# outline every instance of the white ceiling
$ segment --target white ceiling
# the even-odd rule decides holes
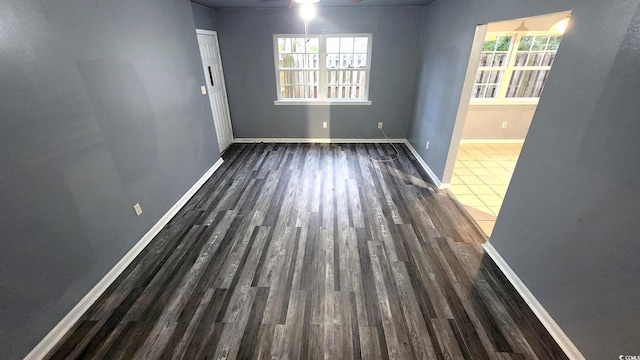
[[[278,7],[288,7],[290,0],[192,0],[192,2],[212,8],[255,8]],[[401,6],[422,5],[426,5],[435,1],[436,0],[363,0],[362,2],[356,3],[346,0],[320,0],[317,6]]]

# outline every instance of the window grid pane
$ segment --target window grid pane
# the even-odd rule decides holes
[[[317,84],[312,86],[281,86],[281,95],[283,99],[318,99],[318,88]]]
[[[318,85],[319,81],[319,71],[280,71],[280,85]]]
[[[327,43],[327,52],[326,65],[327,69],[342,69],[367,68],[368,38],[366,37],[329,37],[326,39]]]
[[[553,63],[562,36],[522,36],[515,57],[514,66],[515,70],[512,73],[506,93],[506,98],[537,98],[541,95],[551,67]]]
[[[367,74],[366,70],[338,70],[336,71],[328,71],[327,86],[327,98],[334,99],[364,99],[366,95],[366,90],[365,90]]]
[[[309,39],[292,37],[293,38],[278,38],[278,55],[279,63],[278,65],[280,69],[319,69],[319,38],[307,38]]]
[[[279,65],[280,69],[319,69],[319,55],[315,54],[289,54],[285,53],[279,55]]]
[[[506,98],[533,98],[540,97],[545,83],[549,74],[549,70],[518,70],[513,72],[507,91]]]
[[[562,38],[561,36],[523,36],[520,41],[515,57],[514,67],[523,67],[528,66],[541,67],[545,66],[550,67],[553,63],[557,49]]]
[[[307,39],[299,37],[282,37],[277,40],[278,46],[278,62],[280,86],[280,97],[284,99],[317,99],[319,91],[319,38],[313,37]]]
[[[475,80],[475,84],[472,96],[474,98],[494,98],[498,96],[498,92],[502,78],[504,74],[504,70],[508,64],[510,51],[514,37],[511,34],[506,36],[498,36],[492,40],[486,40],[484,43],[479,65]]]
[[[368,37],[327,37],[327,52],[326,61],[327,75],[326,79],[327,85],[327,99],[366,99],[366,85],[368,61]]]
[[[317,99],[318,97],[319,81],[319,71],[280,71],[281,98],[292,99],[302,99],[306,98]]]

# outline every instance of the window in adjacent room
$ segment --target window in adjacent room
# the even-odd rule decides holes
[[[472,94],[473,101],[477,103],[484,102],[490,103],[515,101],[536,102],[542,92],[562,37],[561,35],[551,35],[547,33],[488,33],[485,40]]]
[[[511,76],[506,93],[506,98],[539,98],[542,92],[561,40],[561,36],[523,36],[519,38],[515,53],[515,59]]]
[[[275,66],[277,82],[277,103],[315,103],[319,104],[334,103],[368,104],[369,81],[371,52],[371,34],[327,34],[323,35],[310,35],[306,38],[299,35],[274,35],[274,44]]]
[[[513,37],[514,36],[499,36],[492,40],[486,40],[484,44],[474,86],[473,95],[474,98],[493,98],[497,97],[498,93],[507,65]]]

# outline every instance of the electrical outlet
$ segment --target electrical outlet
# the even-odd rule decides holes
[[[506,128],[507,126],[507,122],[503,122],[502,124],[502,128]]]
[[[383,129],[383,122],[378,122],[378,129]]]
[[[206,95],[207,93],[207,91],[206,86],[201,86],[201,91],[202,95]]]
[[[426,144],[426,149],[429,149],[429,141],[427,141]]]
[[[327,123],[326,121],[322,123],[322,127],[325,129],[328,128],[328,121]]]
[[[139,216],[142,214],[142,209],[139,203],[137,203],[134,205],[134,209],[138,217]]]

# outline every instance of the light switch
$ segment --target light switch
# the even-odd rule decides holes
[[[202,95],[206,95],[207,93],[207,91],[206,86],[201,86],[201,89]]]
[[[142,210],[140,205],[141,204],[137,203],[134,205],[134,209],[137,215],[140,216],[142,214]]]

